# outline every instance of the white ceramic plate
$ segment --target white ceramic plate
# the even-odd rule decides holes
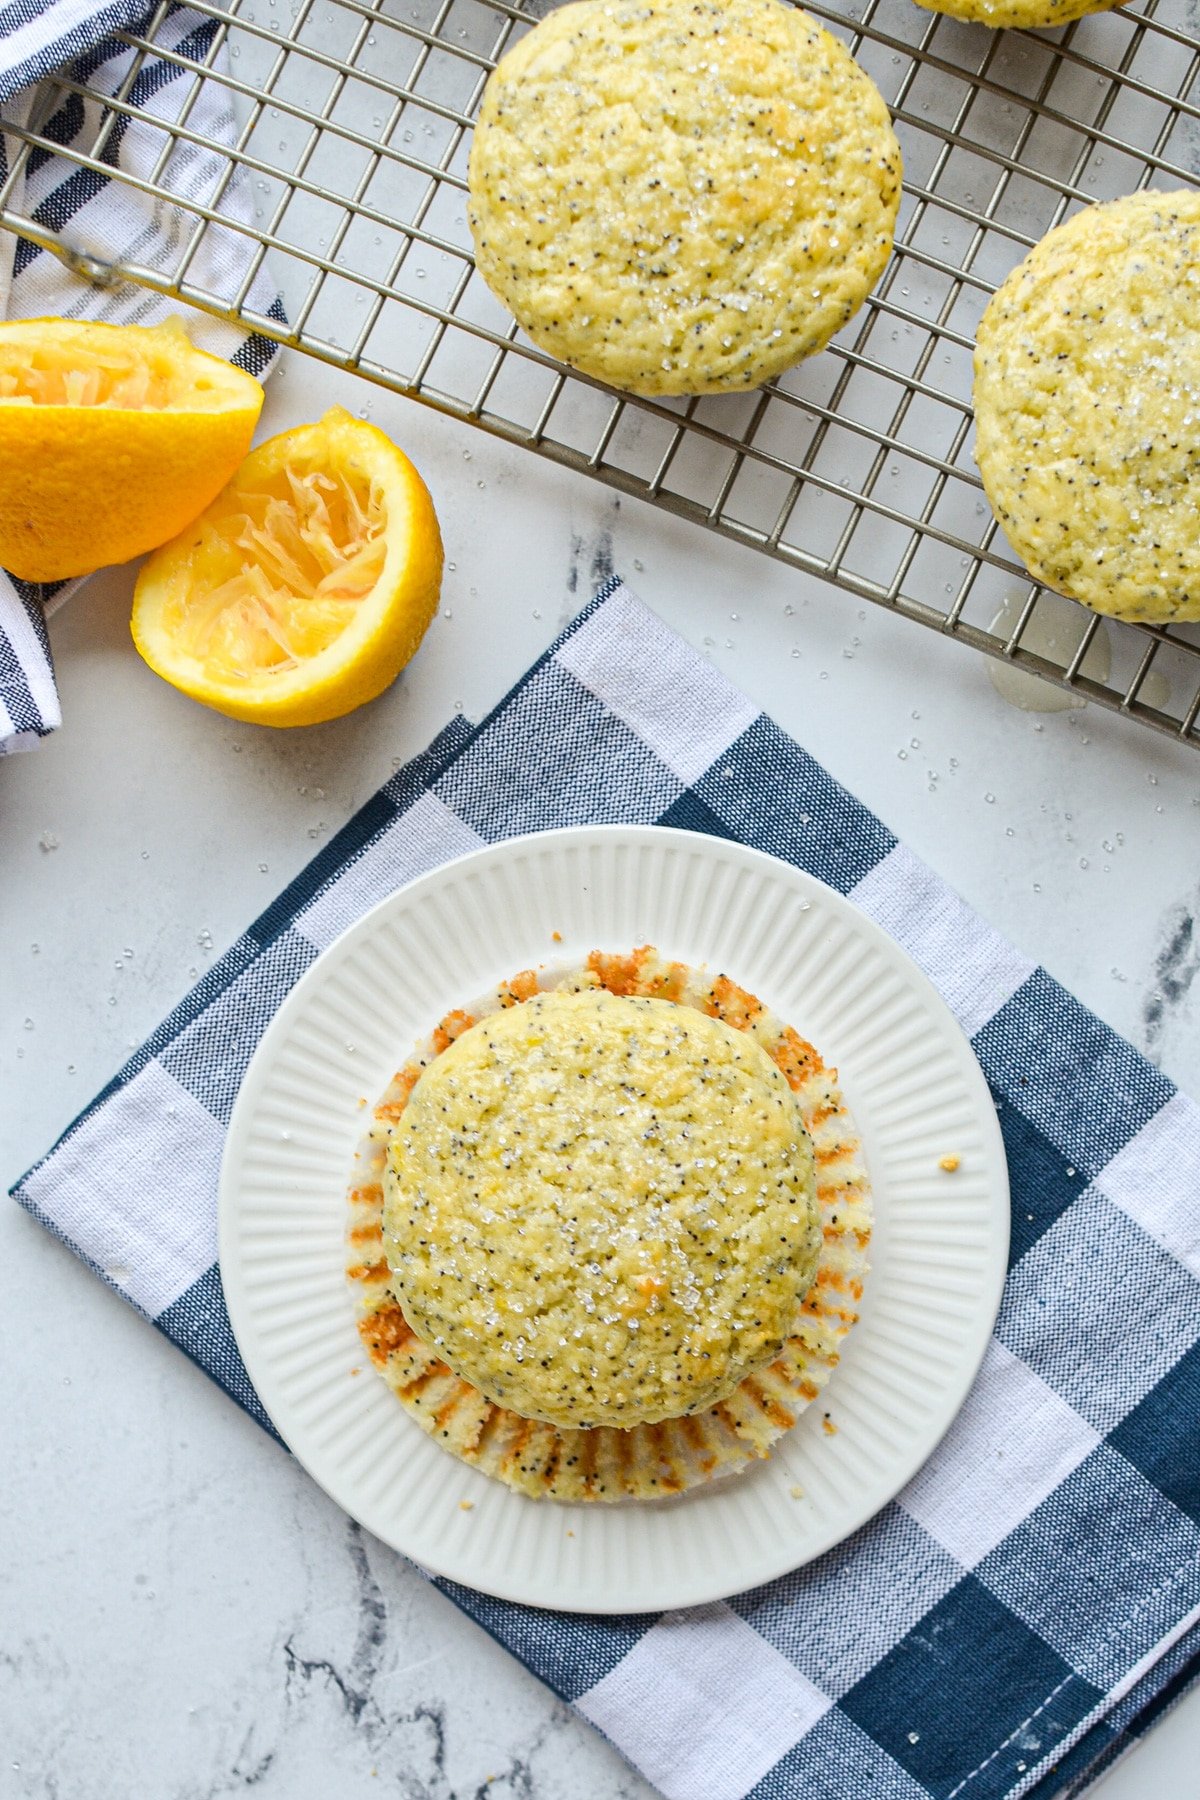
[[[994,1107],[968,1042],[926,978],[892,940],[836,892],[785,864],[736,844],[660,827],[597,827],[548,832],[486,848],[422,877],[375,907],[320,956],[280,1008],[246,1073],[227,1138],[220,1193],[220,1264],[232,1326],[252,1380],[283,1439],[328,1494],[378,1537],[434,1571],[498,1596],[556,1609],[601,1612],[648,1611],[703,1603],[761,1583],[814,1558],[863,1524],[905,1484],[933,1449],[962,1403],[991,1334],[1006,1266],[1009,1222],[1007,1171]],[[862,1136],[874,1188],[877,1221],[863,1312],[828,1388],[762,1464],[666,1503],[566,1506],[523,1498],[453,1459],[411,1421],[362,1353],[344,1273],[344,1188],[362,1122],[360,1096],[374,1101],[405,1056],[447,1009],[528,965],[651,942],[670,957],[728,972],[800,1031],[836,1068]],[[962,1159],[953,1176],[937,1167],[948,1151]]]

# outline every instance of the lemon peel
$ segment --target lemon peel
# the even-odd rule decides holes
[[[46,318],[0,323],[0,564],[20,578],[38,583],[68,578],[132,558],[166,541],[198,514],[220,490],[248,450],[264,399],[262,386],[244,371],[191,345],[178,318],[152,328]]]

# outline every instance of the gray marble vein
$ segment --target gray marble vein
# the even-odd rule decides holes
[[[1200,891],[1199,887],[1193,896],[1172,906],[1162,922],[1160,942],[1154,958],[1153,985],[1146,996],[1143,1008],[1143,1042],[1146,1055],[1153,1061],[1159,1061],[1164,1042],[1185,1012],[1196,1005],[1198,990],[1194,992],[1194,984],[1200,969]]]

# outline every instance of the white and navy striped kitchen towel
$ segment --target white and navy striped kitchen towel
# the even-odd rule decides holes
[[[163,131],[188,106],[188,131],[219,144],[233,144],[234,120],[226,90],[182,65],[151,54],[142,62],[125,98],[140,117],[118,117],[102,151],[111,175],[36,146],[22,163],[19,129],[36,124],[39,135],[68,150],[94,144],[104,96],[115,94],[127,80],[137,52],[114,31],[143,32],[157,14],[141,0],[0,0],[0,191],[17,171],[7,195],[8,210],[32,219],[71,251],[106,266],[134,262],[166,274],[175,267],[184,244],[183,213],[119,179],[151,180],[184,202],[214,203],[233,222],[250,219],[247,183],[221,153],[178,141],[158,169],[166,141]],[[32,585],[0,572],[0,754],[33,746],[61,722],[45,621],[46,608],[63,599],[78,583]],[[0,318],[57,316],[149,325],[185,308],[125,281],[98,286],[28,239],[0,230]],[[190,278],[208,293],[232,300],[248,270],[254,246],[230,229],[208,227],[189,266]],[[277,352],[272,340],[190,313],[189,332],[195,342],[263,378]],[[221,61],[217,20],[180,6],[171,8],[154,35],[156,46],[194,62]],[[282,321],[282,307],[267,274],[258,272],[248,304]],[[67,85],[47,83],[57,71]]]
[[[1013,1203],[1011,1267],[995,1335],[963,1412],[925,1469],[872,1522],[819,1561],[759,1590],[688,1612],[615,1618],[553,1615],[440,1582],[456,1602],[599,1728],[672,1800],[1045,1800],[1077,1793],[1200,1673],[1200,1108],[958,899],[865,808],[617,582],[610,584],[479,728],[458,720],[379,792],[236,943],[13,1193],[270,1429],[233,1343],[216,1265],[216,1190],[224,1130],[249,1056],[285,994],[333,936],[396,886],[471,848],[531,830],[606,821],[655,822],[739,840],[822,878],[878,920],[924,968],[968,1033],[994,1096],[1010,1162]],[[170,1170],[171,1206],[162,1208],[162,1170]]]

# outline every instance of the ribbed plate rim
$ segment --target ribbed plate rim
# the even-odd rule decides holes
[[[409,881],[369,908],[321,951],[280,1006],[251,1059],[235,1101],[222,1159],[218,1205],[219,1266],[231,1325],[247,1371],[279,1435],[318,1484],[359,1523],[431,1572],[499,1597],[556,1610],[617,1614],[704,1604],[774,1579],[836,1545],[892,1500],[936,1447],[962,1406],[991,1337],[1007,1267],[1009,1210],[1007,1166],[994,1104],[969,1042],[929,979],[890,935],[837,890],[776,857],[729,840],[664,826],[585,825],[532,833],[469,851]],[[583,1514],[577,1536],[594,1538],[597,1515],[624,1515],[620,1525],[599,1524],[637,1553],[639,1505],[577,1509],[523,1499],[465,1467],[423,1436],[367,1365],[357,1380],[377,1387],[391,1411],[378,1415],[389,1440],[411,1433],[401,1451],[419,1461],[432,1451],[438,1520],[401,1516],[369,1497],[362,1459],[328,1441],[311,1416],[313,1403],[288,1396],[277,1364],[285,1328],[265,1317],[240,1225],[243,1204],[255,1190],[245,1159],[262,1140],[264,1111],[278,1103],[282,1060],[351,961],[395,921],[445,889],[532,858],[567,858],[589,844],[611,860],[624,845],[663,852],[663,866],[683,852],[747,871],[773,886],[800,911],[821,910],[906,987],[914,1016],[923,1015],[931,1044],[949,1056],[981,1148],[987,1239],[983,1256],[975,1250],[976,1303],[958,1324],[952,1359],[937,1364],[944,1388],[937,1408],[900,1443],[882,1452],[881,1474],[862,1503],[835,1507],[815,1538],[801,1530],[734,1542],[722,1572],[664,1574],[633,1559],[626,1581],[589,1579],[586,1554],[579,1550],[577,1575],[568,1586],[508,1564],[505,1520],[518,1531],[527,1525],[511,1508],[535,1509],[536,1540],[562,1557],[564,1532]],[[742,1510],[735,1493],[749,1482],[767,1483],[766,1498],[792,1491],[803,1417],[770,1461],[667,1505],[685,1533],[697,1507]],[[553,946],[540,937],[513,955],[522,928],[508,921],[509,940],[497,944],[497,980],[532,962],[552,960]],[[341,1222],[345,1183],[328,1184],[340,1231],[326,1271],[345,1310],[348,1343],[358,1346],[342,1268]],[[285,1260],[273,1303],[312,1280],[312,1258]],[[324,1395],[349,1372],[340,1346],[317,1360]],[[937,1191],[954,1252],[956,1185],[946,1182]],[[811,1409],[810,1434],[823,1407],[836,1406],[843,1369],[835,1372],[821,1405]],[[887,1233],[888,1192],[875,1165],[876,1213]],[[852,1070],[844,1073],[851,1106],[870,1112],[870,1093],[854,1091]],[[270,1234],[287,1223],[287,1202],[271,1201]],[[447,1006],[465,997],[451,970],[445,975]],[[463,1528],[477,1513],[495,1519],[491,1532]],[[462,1513],[459,1498],[482,1493],[487,1505]],[[848,1365],[865,1330],[862,1323],[848,1340]],[[358,1135],[361,1115],[347,1118],[347,1142]],[[793,1508],[798,1527],[805,1519],[803,1499]],[[836,1460],[840,1439],[823,1440]],[[872,1294],[869,1282],[863,1320],[870,1315]]]

